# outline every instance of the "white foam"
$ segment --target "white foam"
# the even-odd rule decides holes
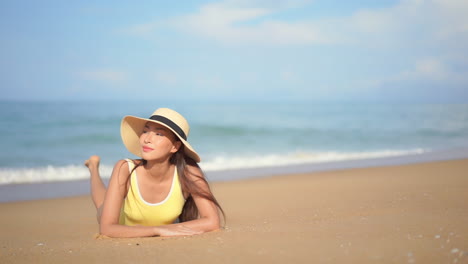
[[[223,156],[218,156],[210,160],[205,161],[201,163],[201,167],[206,171],[215,171],[228,169],[249,168],[254,168],[289,165],[309,163],[317,163],[348,160],[358,160],[374,158],[391,157],[425,153],[429,150],[419,149],[413,149],[409,150],[389,150],[365,152],[313,152],[305,152],[299,151],[290,153],[282,154],[254,155],[234,156],[235,157]]]
[[[72,180],[87,179],[89,178],[89,172],[87,168],[83,166],[70,165],[70,166],[57,167],[51,166],[44,167],[40,168],[4,168],[0,169],[0,184],[27,183],[39,182],[62,181]],[[106,166],[101,166],[100,173],[103,178],[110,177],[112,171],[112,167]]]
[[[308,152],[298,151],[284,154],[252,155],[241,155],[237,156],[221,155],[203,161],[200,165],[204,171],[216,171],[228,169],[255,168],[290,165],[308,163],[318,163],[334,161],[370,159],[370,158],[391,157],[415,154],[420,154],[428,152],[428,150],[420,149],[414,149],[410,150],[388,150],[369,152]],[[89,174],[88,169],[83,166],[70,165],[60,167],[50,166],[39,168],[0,168],[0,184],[29,183],[89,179]],[[101,165],[100,172],[102,178],[109,178],[112,172],[112,166]]]

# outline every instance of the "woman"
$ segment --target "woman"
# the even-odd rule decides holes
[[[165,108],[160,108],[148,119],[131,116],[124,117],[121,124],[121,136],[124,144],[130,152],[141,158],[137,160],[121,160],[116,163],[107,189],[100,178],[99,169],[100,158],[96,156],[90,157],[85,163],[91,173],[91,190],[92,198],[97,210],[97,216],[100,227],[100,234],[112,237],[135,237],[192,235],[219,229],[220,225],[220,218],[218,210],[225,214],[211,191],[198,164],[201,159],[187,141],[189,126],[185,118],[175,111]]]

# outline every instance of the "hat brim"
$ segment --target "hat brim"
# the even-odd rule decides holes
[[[146,123],[151,122],[159,124],[165,127],[174,133],[183,144],[184,144],[185,148],[184,147],[185,154],[194,160],[198,163],[202,160],[190,144],[177,133],[173,129],[167,125],[161,122],[150,119],[143,118],[132,116],[126,116],[122,119],[121,126],[121,136],[122,140],[128,151],[137,156],[142,158],[142,149],[139,143],[139,138],[143,130]]]

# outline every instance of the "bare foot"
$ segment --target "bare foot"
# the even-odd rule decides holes
[[[95,155],[94,155],[89,158],[89,159],[84,162],[84,165],[88,167],[90,170],[93,169],[99,168],[100,158],[99,156]]]

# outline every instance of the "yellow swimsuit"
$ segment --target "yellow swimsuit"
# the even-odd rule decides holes
[[[130,186],[121,211],[119,222],[119,224],[133,226],[133,225],[154,226],[165,225],[173,223],[178,218],[182,211],[185,201],[179,180],[179,179],[176,167],[174,174],[171,188],[168,195],[163,201],[154,204],[146,202],[142,197],[139,191],[138,182],[136,171],[133,171],[130,176]],[[134,168],[134,164],[131,160],[127,160],[130,172]]]

